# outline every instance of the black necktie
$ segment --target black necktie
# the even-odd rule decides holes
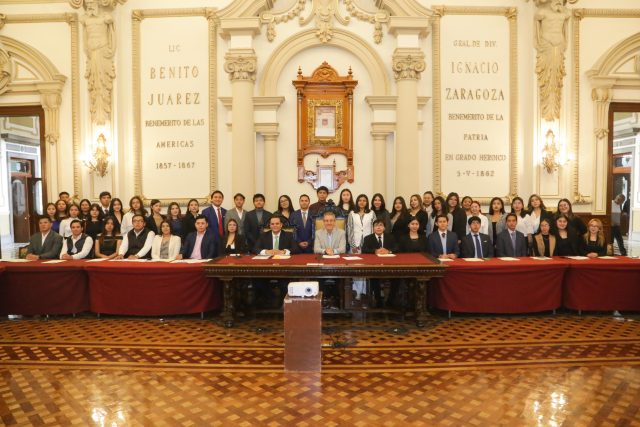
[[[380,235],[378,237],[378,247],[381,248],[382,248],[383,244],[382,246],[382,239]]]
[[[443,239],[444,238],[446,237],[446,233],[442,233],[441,235]]]

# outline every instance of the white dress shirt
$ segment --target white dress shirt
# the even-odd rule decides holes
[[[70,226],[72,221],[75,220],[79,220],[79,218],[73,218],[69,217],[64,219],[60,222],[59,233],[62,237],[67,238],[65,237],[70,237],[72,234]]]
[[[276,238],[277,236],[279,240],[282,236],[282,232],[281,232],[277,235],[271,232],[272,236],[272,248],[275,250],[279,248],[275,246],[276,241]],[[265,249],[261,250],[260,255],[267,255],[267,251],[268,250]],[[286,255],[290,255],[290,253],[289,249],[284,249],[284,254]]]
[[[149,231],[143,247],[136,255],[140,258],[144,257],[151,249],[155,235],[154,231]],[[127,253],[128,249],[128,235],[123,233],[123,240],[119,250],[119,255],[123,256]],[[139,232],[133,232],[138,236],[144,229]]]
[[[134,215],[134,211],[128,211],[125,215],[124,213],[121,223],[120,231],[121,235],[125,236],[129,231],[133,229],[132,219]]]
[[[93,240],[90,236],[86,236],[86,239],[80,252],[76,252],[75,244],[82,236],[82,234],[76,237],[71,235],[72,245],[72,258],[75,260],[79,259],[83,259],[87,257],[93,247]],[[65,254],[67,254],[68,246],[67,239],[65,239],[63,243],[62,248],[60,254],[60,259]]]

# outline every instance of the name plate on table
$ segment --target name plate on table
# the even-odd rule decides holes
[[[210,26],[214,25],[203,16],[185,16],[175,17],[152,15],[146,16],[143,10],[137,12],[146,19],[139,21],[133,19],[134,41],[134,53],[138,53],[139,57],[134,57],[134,68],[138,59],[138,74],[134,73],[134,93],[137,93],[137,129],[136,133],[140,172],[136,178],[136,191],[147,200],[157,198],[164,202],[176,200],[185,203],[191,198],[204,199],[215,185],[217,166],[211,162],[215,157],[215,122],[216,113],[215,92],[216,70],[215,61],[216,51],[210,49]]]
[[[440,45],[437,49],[440,59],[435,72],[440,78],[439,88],[434,88],[435,115],[440,107],[439,127],[435,129],[434,143],[437,151],[435,161],[440,163],[441,174],[435,176],[436,190],[446,193],[464,188],[465,194],[477,199],[489,199],[494,196],[507,196],[516,190],[511,179],[514,173],[513,150],[517,145],[517,71],[514,66],[517,62],[516,41],[511,39],[517,22],[508,12],[507,8],[486,8],[486,14],[480,6],[477,12],[470,12],[454,7],[444,7],[444,14],[440,19]]]

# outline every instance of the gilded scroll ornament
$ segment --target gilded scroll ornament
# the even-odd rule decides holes
[[[565,67],[565,53],[568,41],[567,31],[568,23],[571,13],[565,6],[563,0],[536,0],[538,9],[535,15],[536,33],[536,48],[537,52],[536,63],[536,73],[538,77],[538,81],[541,115],[544,120],[553,121],[560,118],[561,101],[563,81],[566,74]]]

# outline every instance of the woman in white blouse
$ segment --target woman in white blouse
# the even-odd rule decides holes
[[[161,259],[174,260],[180,252],[181,244],[181,240],[179,236],[173,235],[171,225],[167,220],[163,220],[160,225],[160,233],[154,237],[154,239],[152,243],[151,256],[153,260]]]
[[[71,228],[70,226],[71,222],[75,220],[79,220],[80,209],[77,204],[70,204],[67,210],[67,218],[61,221],[59,229],[59,233],[63,238],[70,237],[72,234]]]
[[[468,222],[469,218],[473,216],[480,218],[481,224],[479,232],[483,234],[489,235],[489,221],[487,217],[481,213],[481,204],[477,201],[472,201],[470,208],[470,214],[467,215],[467,222],[466,231],[469,235],[470,229]]]
[[[120,232],[123,236],[131,230],[133,229],[132,219],[135,214],[139,214],[145,217],[147,216],[147,211],[144,209],[142,199],[138,196],[133,196],[130,200],[129,204],[130,210],[123,216],[120,228]]]
[[[373,233],[373,222],[377,219],[374,211],[370,210],[368,197],[361,193],[356,200],[356,210],[349,213],[347,229],[348,231],[348,238],[352,253],[357,254],[361,253],[362,243],[366,236]],[[353,280],[353,290],[356,291],[356,300],[359,300],[366,290],[366,280],[359,278]]]
[[[516,230],[522,232],[526,236],[530,236],[532,233],[530,221],[529,217],[526,215],[526,211],[524,209],[524,204],[523,199],[519,197],[515,197],[512,201],[511,206],[511,212],[517,215],[517,221]]]

